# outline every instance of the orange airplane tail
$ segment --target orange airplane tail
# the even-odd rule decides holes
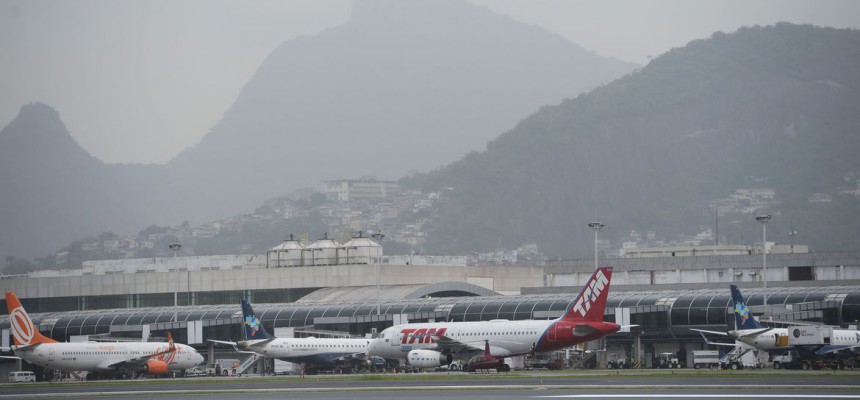
[[[33,345],[41,343],[57,343],[57,341],[42,335],[32,321],[25,310],[20,301],[13,292],[10,291],[5,294],[10,321],[14,344],[18,346],[22,346]]]

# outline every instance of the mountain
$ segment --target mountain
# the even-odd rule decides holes
[[[355,2],[352,19],[346,24],[311,37],[285,42],[266,59],[223,118],[198,145],[181,154],[168,165],[178,179],[192,184],[184,197],[192,220],[250,209],[264,200],[301,187],[318,187],[325,180],[374,176],[380,179],[396,179],[414,170],[427,171],[453,161],[472,150],[482,149],[491,139],[543,105],[555,103],[633,71],[635,65],[597,56],[553,33],[524,24],[461,0],[368,0]]]
[[[342,26],[284,43],[266,59],[218,124],[198,144],[164,165],[106,165],[88,155],[70,136],[55,111],[42,104],[25,105],[18,118],[0,132],[0,257],[40,257],[78,239],[106,231],[133,232],[152,224],[176,225],[185,220],[198,223],[246,212],[268,199],[328,180],[375,176],[381,179],[395,179],[413,170],[430,170],[474,150],[543,105],[556,103],[630,72],[637,66],[593,54],[551,32],[523,24],[461,0],[364,0],[355,2],[352,20]]]
[[[41,102],[23,106],[18,116],[0,132],[0,197],[0,252],[3,256],[44,255],[87,233],[108,230],[123,230],[141,226],[156,217],[152,214],[130,211],[142,209],[140,200],[135,195],[137,187],[144,179],[128,179],[134,176],[143,178],[132,166],[108,166],[91,156],[72,138],[55,110]]]
[[[818,250],[856,250],[860,244],[860,206],[856,196],[837,196],[830,205],[814,205],[807,200],[814,193],[834,194],[839,186],[856,187],[860,164],[860,32],[781,23],[775,26],[745,28],[731,34],[719,33],[661,55],[639,71],[553,107],[544,107],[492,142],[484,152],[476,152],[435,171],[404,180],[404,184],[429,190],[448,189],[450,199],[429,228],[426,252],[446,254],[516,246],[523,243],[540,243],[549,256],[588,258],[593,252],[593,234],[585,223],[599,217],[606,225],[600,237],[618,240],[633,232],[656,231],[657,236],[671,239],[715,225],[710,201],[731,196],[739,188],[773,188],[777,204],[770,204],[764,211],[777,214],[768,226],[768,241],[789,242],[788,230],[800,231],[799,243],[808,243]],[[761,239],[761,227],[750,214],[722,215],[721,242],[748,243]]]

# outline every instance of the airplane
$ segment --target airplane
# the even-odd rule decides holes
[[[237,342],[216,340],[210,339],[211,342],[230,345],[234,347],[238,352],[251,353],[299,364],[304,364],[304,373],[313,374],[322,369],[348,365],[355,366],[363,366],[370,363],[375,367],[384,366],[385,360],[377,357],[369,358],[366,353],[369,339],[334,338],[277,338],[273,335],[269,334],[255,314],[253,308],[247,300],[242,299],[241,304],[243,315],[243,332],[246,339]]]
[[[31,363],[50,369],[57,369],[67,371],[83,371],[125,375],[139,372],[150,375],[163,375],[171,371],[183,371],[203,362],[203,357],[192,347],[181,344],[174,344],[170,332],[168,342],[120,342],[112,343],[82,342],[78,343],[58,342],[42,335],[32,321],[14,292],[9,291],[5,293],[14,345],[11,349],[17,357]]]
[[[701,333],[703,338],[705,338],[704,333],[726,336],[735,340],[745,345],[761,350],[770,351],[781,350],[789,348],[787,338],[788,333],[786,328],[775,328],[762,326],[752,314],[743,297],[740,291],[736,285],[730,285],[730,288],[734,305],[733,312],[735,323],[735,329],[727,332],[705,330],[699,329],[690,329]],[[736,347],[735,343],[726,343],[712,342],[706,339],[707,344]]]
[[[442,322],[401,324],[384,329],[369,345],[369,354],[390,359],[405,359],[408,364],[417,368],[432,368],[450,364],[454,358],[465,360],[485,352],[487,346],[495,357],[504,358],[513,356],[546,352],[572,346],[599,338],[619,331],[621,326],[615,323],[602,321],[612,272],[611,266],[596,269],[580,293],[573,299],[562,317],[552,320],[496,320],[477,322]]]
[[[476,372],[479,370],[488,370],[495,369],[499,372],[509,372],[511,367],[504,362],[504,357],[497,357],[492,355],[490,349],[489,340],[485,340],[485,349],[483,354],[472,357],[464,368],[468,372]]]
[[[794,348],[815,356],[827,356],[855,349],[860,347],[860,332],[854,330],[838,329],[833,329],[830,343],[825,344],[796,346],[789,345],[789,330],[798,328],[783,328],[767,327],[760,324],[750,311],[740,291],[736,285],[730,285],[734,305],[733,314],[735,319],[736,329],[725,332],[695,329],[690,329],[699,332],[708,345],[736,346],[736,344],[712,342],[705,338],[704,333],[726,336],[735,340],[740,343],[760,350],[771,351],[785,350]]]

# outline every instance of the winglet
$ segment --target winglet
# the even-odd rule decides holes
[[[256,316],[250,304],[247,300],[243,299],[242,298],[241,303],[243,315],[243,320],[242,322],[244,329],[243,329],[246,340],[264,339],[272,339],[275,337],[268,333],[260,321]]]
[[[56,343],[58,342],[41,334],[28,315],[17,296],[12,291],[7,291],[5,294],[14,344],[18,346],[25,346],[43,343]]]
[[[751,312],[744,299],[740,291],[736,285],[730,285],[731,292],[734,305],[733,309],[733,313],[735,317],[736,327],[737,330],[753,329],[761,329],[766,327],[760,325]]]
[[[571,302],[567,311],[563,318],[564,319],[572,320],[603,321],[604,317],[605,307],[608,295],[612,271],[612,267],[605,267],[596,269],[578,296]]]

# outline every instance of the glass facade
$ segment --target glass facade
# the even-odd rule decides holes
[[[393,324],[394,315],[403,314],[411,321],[433,320],[466,321],[539,319],[560,316],[570,304],[571,295],[547,294],[542,295],[463,297],[442,297],[390,300],[381,305],[382,316],[376,316],[376,299],[358,302],[312,303],[295,302],[283,303],[254,303],[254,308],[266,328],[286,327],[347,330],[354,334],[364,334],[374,328],[380,330]],[[207,338],[222,337],[237,338],[241,331],[237,326],[241,319],[239,300],[241,292],[218,292],[237,301],[232,305],[185,305],[174,311],[171,293],[169,304],[160,306],[44,313],[29,312],[44,333],[59,340],[68,340],[72,336],[110,333],[111,328],[146,325],[171,326],[175,311],[179,321],[204,321],[204,334]],[[609,292],[606,320],[615,320],[615,307],[630,308],[631,323],[641,326],[645,335],[690,335],[689,328],[724,330],[734,329],[731,314],[731,299],[727,288],[649,292]],[[792,305],[791,310],[815,311],[824,324],[843,326],[860,320],[860,286],[843,287],[773,288],[767,291],[769,305]],[[761,288],[742,289],[755,314],[763,301],[763,293]],[[257,292],[247,293],[255,299],[285,296],[284,292],[272,291],[261,295]],[[0,317],[0,329],[10,329],[8,316]]]

